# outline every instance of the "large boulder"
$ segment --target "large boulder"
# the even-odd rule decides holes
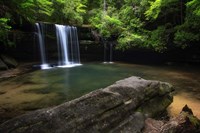
[[[153,116],[159,112],[164,111],[168,105],[172,102],[172,97],[170,93],[174,90],[171,85],[167,83],[163,82],[147,80],[137,77],[131,77],[123,80],[118,81],[114,84],[103,89],[99,89],[74,100],[67,102],[55,107],[44,109],[39,110],[17,117],[6,122],[0,125],[0,132],[5,132],[30,133],[41,132],[45,133],[54,132],[60,133],[71,132],[113,132],[140,133],[144,126],[144,122],[147,116]],[[151,109],[146,109],[144,105],[148,103],[155,104],[160,104],[158,105],[152,105]],[[156,102],[156,100],[160,100]]]

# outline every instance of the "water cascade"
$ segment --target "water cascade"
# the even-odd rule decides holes
[[[80,65],[80,61],[79,46],[77,31],[77,28],[72,26],[68,26],[60,25],[56,24],[56,31],[58,47],[58,55],[59,59],[58,63],[59,67],[70,67]]]
[[[56,57],[57,62],[53,64],[59,64],[53,66],[62,67],[71,67],[81,65],[80,63],[79,44],[78,38],[77,29],[76,27],[70,26],[60,25],[56,24],[53,30],[55,34],[55,30],[56,31],[57,45],[58,46],[54,49],[58,51],[57,57],[58,55],[58,61]],[[40,23],[36,23],[38,37],[42,64],[40,65],[41,67],[41,69],[47,69],[51,68],[48,61],[47,63],[47,60],[46,53],[48,50],[45,46],[45,37],[48,32],[44,32],[44,26],[47,24]],[[50,56],[50,53],[49,54]]]
[[[109,43],[105,41],[103,42],[104,44],[104,62],[102,63],[107,64],[108,63],[112,64],[113,62],[113,45],[110,41]]]
[[[42,64],[41,65],[41,69],[49,69],[50,67],[48,63],[47,65],[46,59],[45,44],[45,43],[44,39],[45,41],[44,36],[44,28],[43,24],[36,23],[36,25],[38,37],[39,44],[41,57]]]
[[[58,42],[58,52],[59,50],[58,55],[59,58],[58,61],[59,59],[58,64],[59,66],[64,65],[68,65],[70,64],[68,54],[68,48],[67,50],[68,44],[67,46],[68,39],[66,29],[67,31],[67,27],[66,27],[63,25],[54,25],[56,26],[57,44]]]
[[[112,62],[113,54],[113,44],[112,43],[108,43],[110,42],[105,39],[103,39],[104,51],[104,62],[102,62],[106,64],[107,63],[114,63]],[[106,3],[107,5],[106,0],[104,0],[103,6],[104,4],[103,9],[103,18],[102,19],[104,19],[104,17],[105,17],[107,13],[106,8]]]
[[[114,63],[112,62],[113,58],[112,55],[113,57],[113,45],[114,44],[110,43],[110,58],[109,63]]]

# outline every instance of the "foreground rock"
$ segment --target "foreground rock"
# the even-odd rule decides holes
[[[163,121],[156,120],[149,118],[145,120],[145,127],[143,131],[143,133],[200,133],[200,120],[198,118],[194,116],[192,110],[186,105],[182,110],[180,114],[177,116],[173,118],[172,118],[168,121],[167,122]]]
[[[166,108],[172,101],[172,97],[170,93],[173,90],[171,85],[167,83],[156,81],[145,80],[138,77],[131,77],[126,79],[118,81],[114,84],[103,89],[99,89],[81,97],[71,101],[52,108],[44,109],[35,111],[18,117],[8,121],[0,125],[0,132],[8,132],[31,133],[41,132],[46,133],[55,132],[59,133],[72,132],[124,132],[137,133],[141,132],[144,127],[145,116],[154,116],[159,113],[166,109]],[[151,104],[148,108],[145,106]]]

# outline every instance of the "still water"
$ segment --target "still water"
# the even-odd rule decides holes
[[[108,64],[96,63],[88,63],[81,66],[70,68],[56,68],[45,70],[39,70],[29,73],[23,75],[15,78],[0,82],[0,116],[1,122],[5,121],[5,120],[26,112],[38,109],[43,108],[54,106],[67,101],[74,99],[83,95],[91,91],[108,86],[114,83],[115,81],[132,76],[138,76],[147,79],[154,80],[158,80],[171,83],[174,87],[176,91],[174,93],[174,102],[169,106],[168,110],[171,115],[176,115],[180,112],[182,107],[186,104],[191,107],[195,115],[200,118],[200,69],[194,67],[188,66],[158,66],[142,65],[119,63]]]

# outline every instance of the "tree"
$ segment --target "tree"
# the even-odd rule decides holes
[[[94,27],[98,30],[102,37],[107,38],[112,38],[112,37],[116,38],[119,34],[121,31],[122,22],[119,19],[119,14],[117,14],[116,8],[112,7],[111,8],[110,6],[105,9],[99,9],[93,10],[93,14],[92,14],[90,19],[89,21],[93,27]]]
[[[64,16],[63,16],[65,19],[67,24],[68,23],[72,25],[76,24],[79,25],[83,24],[84,19],[83,17],[85,13],[86,15],[86,5],[85,5],[87,1],[85,0],[72,0],[74,1],[69,0],[65,0],[65,4],[62,13],[63,11]]]
[[[0,35],[3,41],[6,37],[6,33],[10,30],[12,26],[18,25],[18,28],[25,23],[34,23],[40,21],[44,22],[45,21],[53,23],[58,23],[74,25],[90,24],[93,28],[97,30],[101,36],[108,39],[117,40],[118,44],[116,48],[124,50],[134,47],[140,47],[149,48],[161,52],[166,50],[172,46],[176,47],[176,46],[184,48],[192,44],[200,41],[199,23],[200,21],[200,0],[114,0],[116,1],[110,0],[72,0],[17,0],[1,0],[0,3]]]
[[[200,24],[199,26],[200,19],[200,1],[198,0],[193,0],[186,3],[186,15],[185,20],[183,24],[176,27],[176,31],[174,40],[175,44],[176,44],[181,47],[184,48],[191,45],[191,44],[196,42],[196,43],[200,41]]]

